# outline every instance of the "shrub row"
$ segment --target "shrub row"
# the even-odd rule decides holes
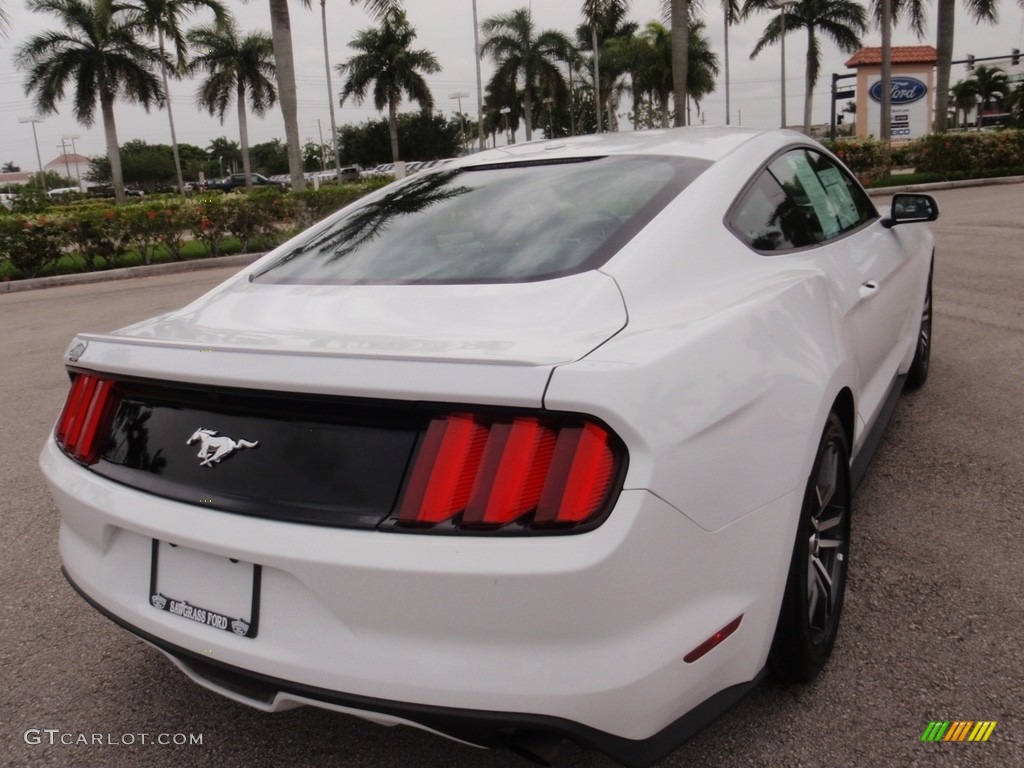
[[[877,183],[889,168],[914,168],[917,178],[928,177],[935,181],[994,176],[1016,175],[1024,173],[1024,131],[1017,130],[931,134],[892,148],[890,159],[886,158],[884,144],[872,138],[864,139],[856,138],[822,142],[832,151],[868,186]]]
[[[188,241],[203,244],[199,256],[220,256],[226,243],[238,243],[244,253],[272,248],[286,238],[382,185],[384,181],[375,180],[286,194],[264,189],[246,194],[218,194],[189,198],[173,196],[151,198],[118,206],[102,201],[85,200],[64,205],[53,205],[41,212],[17,212],[0,214],[0,274],[8,278],[28,278],[72,268],[85,271],[123,266],[127,260],[149,264],[157,254],[162,259],[181,260]]]

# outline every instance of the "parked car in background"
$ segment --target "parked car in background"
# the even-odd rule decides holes
[[[787,683],[812,680],[827,663],[837,637],[851,555],[852,494],[904,385],[918,387],[927,379],[931,345],[934,198],[898,193],[884,216],[837,157],[796,132],[689,128],[526,143],[461,158],[382,188],[322,221],[186,307],[111,333],[82,333],[63,357],[72,386],[40,462],[61,514],[59,545],[66,577],[93,606],[161,651],[202,686],[267,712],[314,704],[386,724],[414,725],[479,746],[506,746],[541,760],[557,739],[571,739],[635,766],[655,762],[755,686],[769,669]]]
[[[56,188],[47,191],[47,195],[51,198],[56,198],[65,197],[82,194],[82,190],[77,187],[68,187],[64,188]]]
[[[365,178],[377,178],[386,176],[390,176],[394,174],[394,163],[386,163],[384,164],[380,164],[371,169],[367,170],[361,172],[361,176]]]
[[[245,188],[246,184],[246,178],[244,173],[234,173],[222,179],[208,181],[206,187],[209,190],[218,189],[228,192],[241,188]],[[252,173],[250,174],[253,187],[269,187],[281,190],[287,189],[287,184],[280,182],[276,182],[258,173]]]
[[[99,197],[106,197],[111,198],[116,196],[115,188],[111,185],[103,187],[91,187],[88,191],[88,196]],[[143,197],[145,194],[144,190],[126,186],[124,190],[127,197]]]

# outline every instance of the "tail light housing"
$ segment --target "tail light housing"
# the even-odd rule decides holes
[[[428,424],[416,451],[392,524],[396,529],[428,529],[438,532],[485,532],[522,533],[573,530],[598,524],[608,511],[620,486],[625,454],[620,441],[604,426],[580,417],[500,416],[466,413],[436,415]]]
[[[88,373],[81,373],[76,376],[55,430],[55,439],[62,450],[78,462],[88,465],[96,463],[102,453],[109,434],[110,421],[116,408],[116,393],[114,383],[111,379]]]

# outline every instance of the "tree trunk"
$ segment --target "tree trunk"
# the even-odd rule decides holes
[[[242,169],[245,176],[245,188],[250,191],[253,187],[251,173],[251,166],[249,154],[249,144],[247,126],[247,116],[245,98],[245,87],[240,81],[237,86],[237,97],[238,119],[241,151],[242,157]]]
[[[169,82],[166,65],[162,61],[161,66],[166,108],[167,109],[172,145],[172,152],[177,181],[177,189],[179,194],[184,194],[184,183],[179,151],[172,111],[171,100],[169,89]],[[165,40],[163,30],[158,30],[158,43],[162,60],[165,55]]]
[[[883,145],[885,153],[885,178],[889,177],[889,150],[891,143],[892,132],[891,127],[892,107],[891,96],[892,62],[891,40],[892,34],[892,9],[891,0],[881,0],[881,33],[882,51],[881,74],[881,93],[882,97],[880,115],[879,138]]]
[[[599,52],[596,23],[592,23],[591,27],[592,39],[593,65],[593,75],[594,81],[593,86],[594,92],[596,123],[596,133],[602,133],[602,109],[600,85]]]
[[[955,4],[954,0],[938,0],[937,7],[937,40],[936,44],[937,54],[933,128],[935,132],[944,132],[947,128],[947,121],[949,86],[954,39],[954,28]]]
[[[524,107],[525,132],[526,142],[532,141],[532,89],[528,84],[524,91],[523,107]]]
[[[122,167],[113,108],[114,100],[112,96],[101,93],[100,98],[105,138],[110,166],[112,183],[115,193],[115,203],[120,204],[125,202],[125,196]]]
[[[290,17],[286,0],[269,0],[272,35],[278,87],[278,94],[284,118],[285,130],[292,189],[299,192],[305,189],[305,181],[303,173],[302,149],[299,134],[297,110],[297,94],[290,24]]]
[[[688,77],[688,31],[689,27],[688,12],[688,0],[671,0],[671,33],[673,89],[675,112],[675,126],[683,126],[687,124],[686,113],[686,100]]]
[[[398,101],[393,98],[389,100],[389,132],[393,163],[399,163],[398,121],[397,117],[398,105]]]
[[[812,80],[813,76],[813,52],[815,49],[815,36],[813,26],[808,26],[808,49],[806,57],[805,82],[804,112],[803,121],[803,133],[808,136],[810,135],[812,118],[813,96],[813,89],[815,84]]]

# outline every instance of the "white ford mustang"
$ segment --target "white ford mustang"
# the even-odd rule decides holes
[[[311,228],[184,309],[108,334],[81,334],[67,349],[71,394],[40,461],[61,513],[60,546],[66,577],[95,608],[157,647],[202,686],[268,711],[308,704],[540,756],[557,739],[568,738],[637,766],[660,758],[758,682],[768,668],[785,680],[810,680],[827,660],[836,636],[846,579],[852,491],[903,384],[920,386],[928,374],[933,240],[924,223],[939,213],[928,195],[897,195],[883,218],[845,167],[815,143],[791,132],[683,128],[514,146],[467,158],[389,186]]]

